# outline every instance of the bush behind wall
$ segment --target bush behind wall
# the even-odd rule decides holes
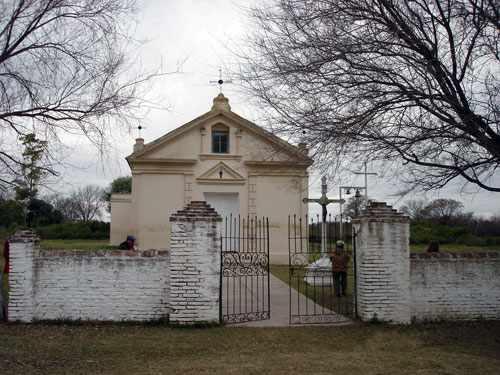
[[[480,237],[476,236],[472,233],[471,229],[463,226],[459,226],[455,227],[442,225],[436,226],[424,221],[412,221],[410,225],[410,244],[427,244],[432,240],[437,240],[441,244],[452,244],[472,246],[500,246],[500,237],[494,237],[490,236],[486,237]]]
[[[94,221],[89,221],[87,222],[69,222],[61,224],[54,224],[36,228],[37,235],[44,239],[90,239],[94,240],[105,239],[109,239],[110,227],[110,222]]]

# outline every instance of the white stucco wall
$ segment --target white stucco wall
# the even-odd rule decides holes
[[[412,318],[418,321],[427,320],[454,319],[475,319],[479,318],[500,319],[500,253],[442,253],[424,254],[411,254],[411,267],[410,271],[411,277],[410,289],[411,295],[411,312]]]
[[[185,176],[181,174],[145,174],[133,174],[132,201],[132,218],[131,233],[138,239],[136,248],[142,250],[164,248],[168,248],[170,243],[170,228],[169,217],[175,212],[184,207],[184,194]]]
[[[127,235],[131,233],[131,194],[112,194],[110,199],[111,205],[110,239],[110,246],[117,246],[124,241]]]
[[[302,199],[307,196],[308,192],[307,187],[307,178],[295,176],[268,176],[264,175],[256,177],[256,213],[258,218],[269,217],[270,247],[270,264],[289,264],[288,235],[288,217],[295,215],[298,217],[304,217],[308,212],[308,205],[303,203]]]

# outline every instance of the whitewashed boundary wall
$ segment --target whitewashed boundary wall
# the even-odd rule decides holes
[[[500,253],[463,253],[409,254],[409,219],[384,203],[374,202],[361,213],[353,222],[357,235],[356,263],[358,314],[364,320],[377,319],[405,324],[415,321],[449,319],[453,320],[482,318],[489,319],[500,319]]]
[[[410,260],[411,266],[410,270],[411,280],[411,314],[414,320],[465,319],[465,320],[482,318],[487,319],[500,319],[500,253],[412,253]]]
[[[119,321],[123,320],[138,321],[157,319],[167,315],[169,311],[169,255],[167,250],[134,251],[116,250],[89,251],[75,250],[39,250],[39,240],[32,231],[17,231],[11,239],[11,273],[9,277],[10,287],[8,311],[10,321],[52,320],[57,319]]]
[[[171,286],[170,294],[171,299],[170,322],[180,324],[191,324],[199,322],[218,322],[220,305],[220,270],[221,226],[222,218],[205,201],[193,201],[180,211],[170,217],[171,225],[171,262],[170,266]]]
[[[361,212],[360,216],[352,222],[357,232],[356,245],[357,298],[358,306],[358,315],[364,320],[376,318],[397,323],[409,323],[411,319],[410,311],[410,297],[409,293],[410,283],[409,242],[409,218],[397,212],[385,203],[375,202]]]

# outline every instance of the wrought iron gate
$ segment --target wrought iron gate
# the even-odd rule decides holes
[[[250,216],[245,219],[229,217],[225,219],[221,244],[220,314],[220,321],[227,323],[237,323],[250,321],[270,319],[269,261],[269,226],[267,218],[258,219]]]
[[[289,274],[290,296],[290,324],[314,324],[344,322],[355,316],[356,302],[355,267],[353,267],[355,256],[355,233],[351,231],[352,226],[350,222],[342,223],[344,231],[340,231],[340,222],[329,220],[326,224],[326,257],[323,257],[321,246],[322,238],[321,223],[318,216],[316,221],[307,217],[303,220],[295,216],[289,219]],[[349,255],[350,259],[347,275],[347,285],[345,293],[338,295],[334,290],[334,285],[329,258],[333,251],[338,240],[344,240],[344,248]],[[344,233],[343,238],[338,237],[340,232]]]

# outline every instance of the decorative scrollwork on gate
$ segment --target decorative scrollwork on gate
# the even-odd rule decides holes
[[[221,267],[222,276],[226,277],[233,276],[262,276],[268,274],[269,262],[269,257],[267,253],[245,253],[227,252],[222,254]]]
[[[220,321],[227,323],[239,323],[270,318],[269,267],[269,233],[268,220],[252,218],[243,219],[239,218],[228,221],[226,235],[222,237],[221,256],[221,274]],[[230,248],[232,251],[224,251]],[[231,243],[231,247],[226,245]]]

